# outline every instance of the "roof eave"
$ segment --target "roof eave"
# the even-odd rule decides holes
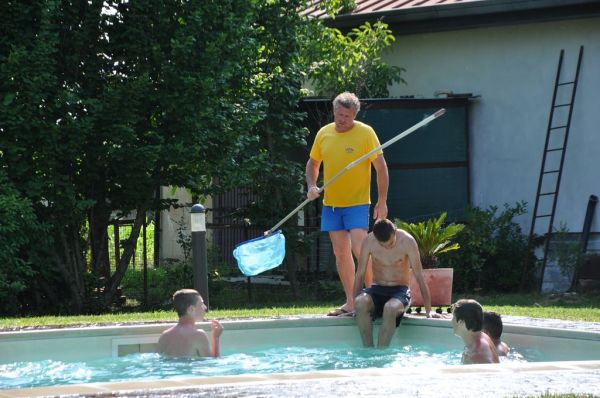
[[[491,1],[478,1],[405,9],[382,11],[372,13],[339,15],[334,19],[326,18],[325,23],[329,26],[345,30],[360,26],[365,22],[373,23],[381,19],[389,25],[395,34],[402,34],[461,29],[499,25],[525,23],[600,16],[600,0],[572,0],[568,2],[561,0],[495,0]]]

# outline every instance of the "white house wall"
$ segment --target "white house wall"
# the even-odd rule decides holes
[[[161,212],[160,259],[184,260],[184,252],[182,247],[178,242],[178,231],[181,230],[185,235],[190,235],[190,207],[184,207]],[[180,204],[187,204],[191,203],[191,197],[188,192],[178,187],[173,193],[173,187],[161,187],[161,198],[166,198],[177,199]]]
[[[493,205],[513,204],[521,200],[527,201],[530,214],[518,220],[528,233],[536,193],[559,54],[561,49],[565,49],[562,81],[573,80],[579,46],[584,45],[584,52],[554,225],[565,223],[570,232],[581,232],[589,195],[600,195],[600,18],[582,19],[398,36],[394,48],[386,57],[386,62],[406,68],[406,83],[391,87],[391,96],[413,95],[417,98],[430,98],[440,91],[451,91],[455,93],[472,93],[481,97],[472,102],[469,122],[470,136],[471,200],[473,205],[484,208]],[[592,232],[600,232],[600,209],[597,209],[592,225]]]

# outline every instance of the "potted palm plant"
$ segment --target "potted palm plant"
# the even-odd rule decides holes
[[[432,307],[438,307],[438,312],[441,312],[441,306],[450,306],[452,298],[453,268],[437,268],[439,255],[460,248],[459,243],[452,243],[451,239],[464,228],[463,224],[443,224],[448,214],[444,212],[437,218],[432,218],[426,221],[417,223],[410,223],[397,219],[395,221],[396,226],[412,235],[418,244],[423,268],[424,278],[430,291]],[[424,305],[420,290],[413,275],[410,285],[412,297],[411,304],[416,307],[420,307]]]

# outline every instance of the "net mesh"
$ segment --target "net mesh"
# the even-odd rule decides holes
[[[247,276],[254,276],[278,266],[282,263],[285,256],[285,238],[281,230],[274,233],[245,242],[241,243],[234,249],[233,254],[242,273]]]

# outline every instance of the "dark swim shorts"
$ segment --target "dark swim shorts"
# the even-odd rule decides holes
[[[362,289],[360,293],[366,293],[371,296],[374,304],[374,310],[372,314],[373,320],[382,316],[384,306],[387,301],[392,298],[396,298],[403,304],[406,310],[410,305],[411,296],[409,287],[404,285],[394,286],[382,286],[373,284],[371,287]],[[396,319],[396,326],[398,327],[405,313],[399,314]]]

